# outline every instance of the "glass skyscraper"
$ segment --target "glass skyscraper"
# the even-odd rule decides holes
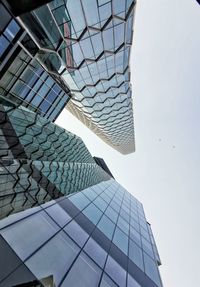
[[[48,120],[22,106],[18,107],[4,101],[0,106],[0,207],[0,262],[0,286],[4,287],[19,286],[43,286],[47,287],[66,286],[117,286],[158,287],[162,286],[158,269],[160,260],[150,226],[146,220],[141,203],[132,196],[114,180],[111,173],[103,160],[99,158],[93,158],[80,138],[55,125]],[[6,257],[6,264],[2,263]]]
[[[26,13],[21,14],[17,18],[18,22],[25,30],[37,48],[34,55],[34,60],[37,60],[48,73],[64,86],[65,91],[70,90],[70,100],[66,107],[72,113],[108,144],[123,154],[129,153],[135,151],[134,140],[133,118],[129,60],[132,41],[132,37],[135,6],[136,0],[55,0],[53,1],[44,1],[49,3]],[[45,115],[48,103],[40,104],[40,107]],[[25,95],[25,100],[29,101],[30,97]],[[33,103],[38,105],[38,99]],[[8,1],[11,6],[13,1]],[[14,91],[18,90],[18,85]],[[63,102],[67,103],[66,98]],[[24,92],[26,94],[26,88]]]
[[[162,286],[158,269],[160,261],[150,226],[146,221],[142,205],[120,185],[115,180],[111,179],[99,183],[69,196],[60,198],[41,205],[10,216],[0,221],[0,251],[3,256],[0,257],[1,268],[0,273],[0,286],[4,287],[11,286],[54,286],[94,287],[98,286],[105,287],[111,286],[154,287]],[[3,264],[5,257],[9,264]],[[30,284],[36,281],[38,285]],[[24,285],[29,281],[30,285]]]
[[[145,217],[142,204],[122,187],[116,180],[102,158],[92,156],[83,142],[79,137],[52,123],[65,107],[108,144],[120,152],[126,154],[134,151],[134,135],[129,61],[132,38],[135,4],[134,0],[44,0],[40,1],[2,0],[0,5],[0,186],[0,287],[96,287],[162,287],[158,266],[161,264],[151,228]]]

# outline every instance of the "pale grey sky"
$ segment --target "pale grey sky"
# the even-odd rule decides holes
[[[200,7],[195,0],[138,0],[135,21],[131,63],[136,146],[136,152],[126,156],[120,154],[105,144],[70,114],[65,109],[59,117],[56,123],[81,137],[92,154],[104,158],[116,180],[143,203],[147,218],[151,224],[163,264],[160,269],[164,287],[200,287],[200,281],[200,222],[200,123]]]

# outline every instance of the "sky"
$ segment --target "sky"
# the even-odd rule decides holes
[[[136,11],[131,59],[130,63],[132,74],[131,78],[133,94],[136,152],[132,154],[124,156],[108,146],[65,109],[55,123],[59,125],[81,137],[92,154],[103,158],[118,182],[143,203],[144,208],[147,219],[151,224],[162,262],[160,269],[162,279],[165,287],[200,287],[200,225],[199,221],[200,215],[200,68],[200,7],[195,0],[138,0]]]

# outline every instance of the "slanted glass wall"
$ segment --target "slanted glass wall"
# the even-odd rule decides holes
[[[21,264],[29,268],[35,278],[45,285],[44,278],[52,278],[52,286],[101,287],[109,286],[132,287],[158,287],[162,286],[155,255],[152,246],[149,232],[142,205],[122,187],[112,179],[90,187],[73,195],[62,198],[57,201],[52,201],[39,207],[19,213],[5,219],[0,222],[0,233],[3,238],[20,258]],[[9,280],[14,280],[17,273]],[[31,230],[41,231],[32,233]],[[23,234],[27,234],[25,239]],[[2,283],[6,282],[6,277]]]

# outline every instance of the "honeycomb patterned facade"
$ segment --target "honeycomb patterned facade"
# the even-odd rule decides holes
[[[66,108],[108,144],[123,154],[131,153],[135,150],[134,139],[133,117],[129,62],[132,39],[132,29],[134,17],[135,1],[125,0],[100,0],[96,1],[90,0],[61,0],[59,1],[53,1],[48,4],[20,16],[20,21],[39,48],[37,55],[38,60],[50,74],[55,75],[62,80],[71,91],[72,97]]]
[[[64,195],[73,193],[100,182],[103,180],[107,180],[111,177],[97,165],[81,139],[59,127],[42,117],[21,106],[17,108],[14,106],[0,104],[0,187],[0,218],[2,218],[16,212],[39,205],[52,199],[58,198]]]

